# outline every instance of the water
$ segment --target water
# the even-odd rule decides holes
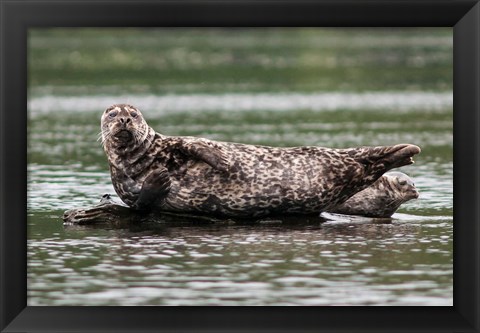
[[[32,31],[29,36],[28,213],[28,305],[453,305],[453,250],[452,47],[451,29],[357,30],[317,29],[222,29],[117,30],[48,29]],[[98,139],[100,114],[110,103],[128,102],[139,107],[152,127],[166,135],[191,135],[226,141],[279,146],[316,145],[335,147],[413,143],[423,148],[414,165],[400,168],[414,179],[421,198],[404,204],[391,220],[339,217],[325,222],[312,218],[268,219],[255,223],[237,223],[228,220],[207,223],[196,218],[170,219],[131,225],[64,226],[60,217],[66,209],[95,205],[103,193],[114,193],[105,157]]]

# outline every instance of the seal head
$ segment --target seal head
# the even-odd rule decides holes
[[[396,171],[385,173],[385,174],[370,186],[363,190],[355,194],[342,204],[331,209],[330,212],[333,213],[348,215],[357,215],[369,217],[384,218],[391,217],[400,206],[402,204],[413,199],[417,199],[419,194],[412,179],[404,173]]]
[[[112,105],[110,108],[106,109],[101,119],[101,131],[102,143],[106,151],[113,151],[119,155],[125,155],[134,151],[147,143],[151,143],[154,135],[139,110],[128,104]]]

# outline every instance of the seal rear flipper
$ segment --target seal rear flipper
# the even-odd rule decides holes
[[[414,155],[418,154],[422,151],[418,146],[410,144],[400,144],[393,146],[385,152],[385,156],[383,157],[384,163],[389,170],[393,168],[397,168],[402,166],[409,165],[414,163],[413,158]]]
[[[348,154],[356,160],[366,165],[371,165],[383,168],[383,173],[391,169],[396,168],[414,163],[413,156],[420,153],[420,149],[418,146],[410,144],[399,144],[394,146],[367,147],[355,148],[349,150]]]
[[[154,206],[158,206],[163,203],[171,188],[171,182],[170,177],[168,171],[164,168],[160,169],[153,170],[146,178],[142,185],[142,187],[137,200],[132,206],[133,209],[140,210],[144,211],[149,210]]]
[[[214,142],[204,139],[199,138],[195,138],[185,142],[180,148],[187,154],[191,156],[196,159],[200,160],[206,163],[215,169],[224,172],[228,172],[230,168],[230,159],[228,150],[224,147]]]

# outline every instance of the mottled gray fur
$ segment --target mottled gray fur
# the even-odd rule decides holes
[[[388,170],[413,163],[412,156],[421,152],[417,146],[406,144],[391,146],[332,149],[320,147],[304,147],[280,148],[214,141],[202,138],[167,136],[155,132],[145,121],[139,110],[128,104],[118,104],[108,108],[101,117],[102,141],[109,163],[113,185],[121,200],[134,209],[202,213],[224,216],[255,217],[276,214],[318,214],[323,211],[327,211],[345,202],[349,197],[371,185]]]

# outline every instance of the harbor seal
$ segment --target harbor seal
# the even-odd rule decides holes
[[[400,206],[402,204],[410,200],[419,198],[419,194],[412,179],[405,174],[396,171],[386,173],[370,186],[352,196],[342,204],[332,208],[329,212],[332,213],[348,215],[355,215],[378,218],[386,218],[391,217]]]
[[[420,152],[420,148],[410,144],[401,144],[393,146],[363,147],[343,149],[333,149],[321,147],[301,147],[281,148],[215,141],[196,137],[168,136],[155,132],[147,123],[138,109],[129,104],[116,104],[106,109],[101,117],[102,143],[108,160],[113,186],[122,201],[134,209],[144,211],[154,210],[206,214],[229,217],[256,217],[280,214],[318,214],[343,203],[351,196],[372,184],[388,170],[414,163],[412,157]]]

